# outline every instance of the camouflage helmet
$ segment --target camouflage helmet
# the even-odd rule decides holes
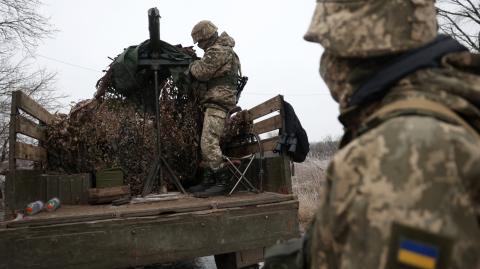
[[[434,4],[435,0],[318,0],[310,27],[305,35],[305,40],[319,43],[333,54],[342,57],[370,57],[405,51],[422,45],[434,39],[437,34],[436,10]]]
[[[193,42],[196,43],[200,41],[205,40],[209,38],[216,33],[218,28],[210,21],[208,20],[202,20],[195,25],[192,30],[191,35],[193,39]]]

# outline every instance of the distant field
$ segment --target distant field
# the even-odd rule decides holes
[[[295,175],[293,178],[293,191],[298,197],[300,205],[299,210],[299,217],[302,229],[306,227],[313,217],[323,198],[325,190],[325,177],[324,173],[329,162],[329,160],[322,160],[314,157],[310,157],[303,163],[295,164]]]

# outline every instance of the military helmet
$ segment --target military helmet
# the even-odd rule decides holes
[[[216,33],[218,28],[210,21],[208,20],[203,20],[199,22],[193,27],[191,34],[194,43],[196,43],[200,41],[208,39]]]
[[[377,56],[405,51],[422,45],[434,39],[437,34],[436,10],[434,4],[435,0],[354,0],[318,0],[310,27],[304,37],[308,41],[320,43],[323,47],[336,56],[345,57],[366,57]]]

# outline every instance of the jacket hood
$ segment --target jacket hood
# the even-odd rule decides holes
[[[222,32],[216,41],[215,44],[216,45],[226,46],[233,47],[235,46],[235,40],[231,37],[225,32]]]
[[[325,53],[322,59],[321,74],[329,88],[333,97],[340,105],[340,120],[348,131],[355,133],[361,123],[374,111],[385,104],[404,99],[419,98],[425,98],[443,104],[457,113],[480,132],[480,55],[467,52],[457,52],[443,56],[438,67],[421,69],[401,79],[393,86],[383,98],[361,106],[349,106],[350,97],[359,84],[378,70],[378,58],[373,62],[368,62],[365,58],[359,62],[349,59],[339,58]]]

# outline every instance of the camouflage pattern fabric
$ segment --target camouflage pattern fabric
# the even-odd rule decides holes
[[[318,212],[310,229],[311,241],[307,251],[310,257],[310,268],[386,268],[388,250],[393,223],[398,223],[450,238],[454,240],[449,268],[480,268],[480,228],[477,219],[480,209],[480,165],[480,137],[458,125],[432,115],[410,113],[410,115],[400,115],[379,119],[382,123],[373,128],[354,133],[352,140],[335,155],[328,169],[329,195]],[[480,93],[480,77],[475,72],[479,72],[480,56],[468,53],[456,53],[443,56],[441,68],[420,70],[398,82],[383,99],[369,106],[352,108],[343,106],[341,118],[353,118],[357,120],[346,120],[346,130],[361,130],[360,126],[373,111],[395,101],[422,98],[445,105],[467,120],[476,130],[480,130],[480,109],[473,104]],[[322,64],[333,68],[322,67],[322,74],[336,99],[344,104],[360,75],[358,63],[324,54]],[[338,73],[340,67],[345,67],[346,72]],[[373,67],[370,62],[363,66]],[[365,75],[372,73],[366,70]]]
[[[204,115],[204,120],[201,138],[201,144],[202,160],[206,166],[214,171],[221,169],[223,164],[222,152],[220,146],[220,139],[224,129],[227,113],[222,110],[214,108],[207,108]]]
[[[318,212],[312,225],[311,247],[307,250],[311,259],[310,268],[386,268],[391,226],[396,222],[454,239],[451,265],[447,268],[479,268],[480,246],[480,230],[476,220],[473,202],[466,190],[471,181],[480,178],[480,167],[476,164],[480,163],[480,141],[461,127],[442,122],[434,118],[421,116],[395,117],[354,140],[336,154],[328,170],[329,196],[323,207]]]
[[[206,48],[204,56],[199,60],[193,62],[190,66],[190,72],[194,78],[199,81],[207,83],[207,89],[202,98],[202,104],[206,107],[212,107],[221,108],[228,111],[235,107],[236,103],[236,81],[240,64],[239,60],[233,49],[235,42],[227,33],[223,32],[216,40],[212,46]],[[235,84],[231,83],[235,80]]]
[[[423,69],[399,81],[395,87],[384,98],[383,102],[392,102],[399,99],[413,98],[419,95],[443,104],[460,114],[479,131],[480,129],[480,109],[467,100],[478,100],[478,94],[480,90],[480,81],[478,75],[480,75],[480,55],[466,52],[448,54],[441,59],[441,68],[435,69]],[[364,119],[381,105],[379,101],[360,107],[349,107],[348,104],[353,92],[365,78],[384,67],[384,62],[388,61],[388,57],[376,57],[368,59],[353,59],[336,57],[327,52],[322,55],[320,70],[320,74],[327,85],[333,98],[340,104],[340,119],[349,131],[357,129]],[[417,92],[421,86],[421,93]]]
[[[404,51],[420,46],[434,39],[437,33],[436,12],[434,5],[434,0],[358,0],[354,1],[340,0],[317,0],[317,5],[309,29],[305,36],[305,40],[319,43],[326,49],[337,56],[348,57],[368,57],[382,55]]]
[[[327,172],[327,194],[307,233],[302,255],[306,258],[303,268],[351,269],[356,268],[390,269],[391,253],[391,244],[398,235],[392,227],[407,227],[422,234],[451,240],[450,260],[437,260],[438,264],[407,268],[480,268],[480,165],[480,112],[479,108],[480,84],[480,55],[462,52],[444,55],[438,68],[421,69],[395,83],[384,97],[363,106],[350,106],[349,101],[355,89],[400,53],[421,46],[434,39],[437,33],[434,0],[394,0],[390,1],[372,0],[319,0],[305,40],[320,43],[326,50],[321,60],[320,73],[340,107],[340,119],[346,130],[341,148],[333,158]],[[429,114],[420,110],[379,116],[372,125],[370,116],[380,109],[399,100],[429,100],[447,107],[470,124],[474,131],[437,114]],[[267,260],[266,268],[282,268],[282,261],[277,259],[275,267],[270,267]],[[297,253],[291,247],[285,253]]]
[[[211,37],[216,33],[218,29],[211,21],[207,20],[202,20],[193,27],[191,34],[194,43],[197,43],[203,40],[205,40]]]

